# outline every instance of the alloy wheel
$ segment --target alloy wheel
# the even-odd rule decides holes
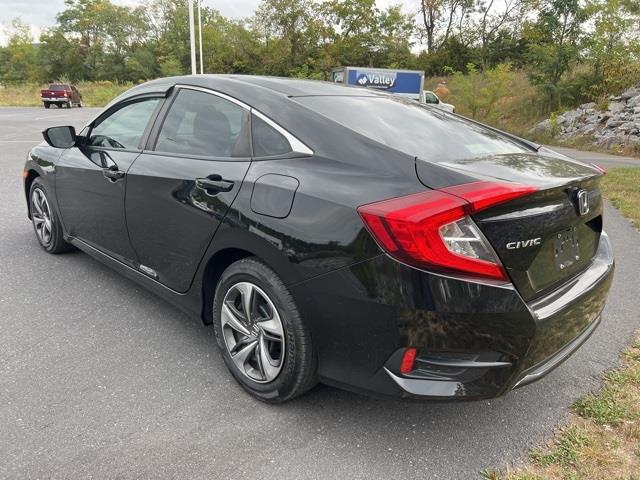
[[[32,217],[38,239],[43,246],[47,246],[50,244],[52,237],[52,229],[51,210],[45,195],[41,189],[37,188],[33,190],[32,197]]]
[[[222,303],[221,316],[221,324],[225,346],[233,362],[240,371],[251,380],[260,383],[267,383],[273,381],[278,375],[282,369],[285,351],[285,339],[283,325],[279,314],[274,304],[265,292],[256,285],[249,282],[239,282],[230,287],[226,294]]]

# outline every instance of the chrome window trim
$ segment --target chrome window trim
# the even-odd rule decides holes
[[[252,111],[252,107],[240,101],[235,98],[225,94],[208,88],[182,84],[175,85],[175,89],[188,89],[198,91],[220,97],[233,103],[248,111]]]
[[[180,84],[176,84],[174,88],[181,89],[189,89],[204,92],[227,100],[237,105],[255,115],[264,121],[282,135],[283,135],[290,145],[291,151],[293,153],[310,156],[314,155],[314,151],[296,137],[264,114],[254,108],[235,98],[220,92],[204,87]]]
[[[290,145],[292,152],[311,156],[314,154],[313,150],[308,147],[301,141],[274,121],[260,112],[252,108],[251,112],[270,126],[286,138]]]

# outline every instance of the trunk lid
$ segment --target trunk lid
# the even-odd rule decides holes
[[[434,163],[417,160],[416,171],[421,182],[432,189],[471,181],[505,181],[538,187],[536,193],[481,211],[472,217],[498,255],[515,285],[525,300],[532,300],[557,287],[588,267],[597,250],[602,229],[602,200],[599,185],[602,174],[594,168],[570,159],[531,153],[522,153]]]

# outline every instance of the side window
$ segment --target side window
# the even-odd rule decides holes
[[[253,142],[254,156],[259,157],[281,155],[291,152],[291,147],[287,139],[280,133],[260,118],[253,114],[252,119],[252,138]]]
[[[425,92],[425,103],[430,104],[437,104],[439,103],[439,99],[438,98],[434,93],[430,92],[426,91],[428,92]]]
[[[94,146],[123,149],[138,149],[139,144],[148,122],[160,100],[156,98],[144,100],[129,104],[117,110],[112,114],[103,120],[91,130],[89,140],[89,145]]]
[[[155,150],[159,152],[220,158],[241,157],[249,157],[248,126],[248,113],[241,107],[223,98],[205,92],[188,89],[181,89],[169,110],[158,135]]]

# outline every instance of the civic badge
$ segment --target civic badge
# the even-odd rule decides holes
[[[589,213],[589,203],[588,192],[582,189],[578,191],[576,197],[578,210],[579,214],[583,216]]]

